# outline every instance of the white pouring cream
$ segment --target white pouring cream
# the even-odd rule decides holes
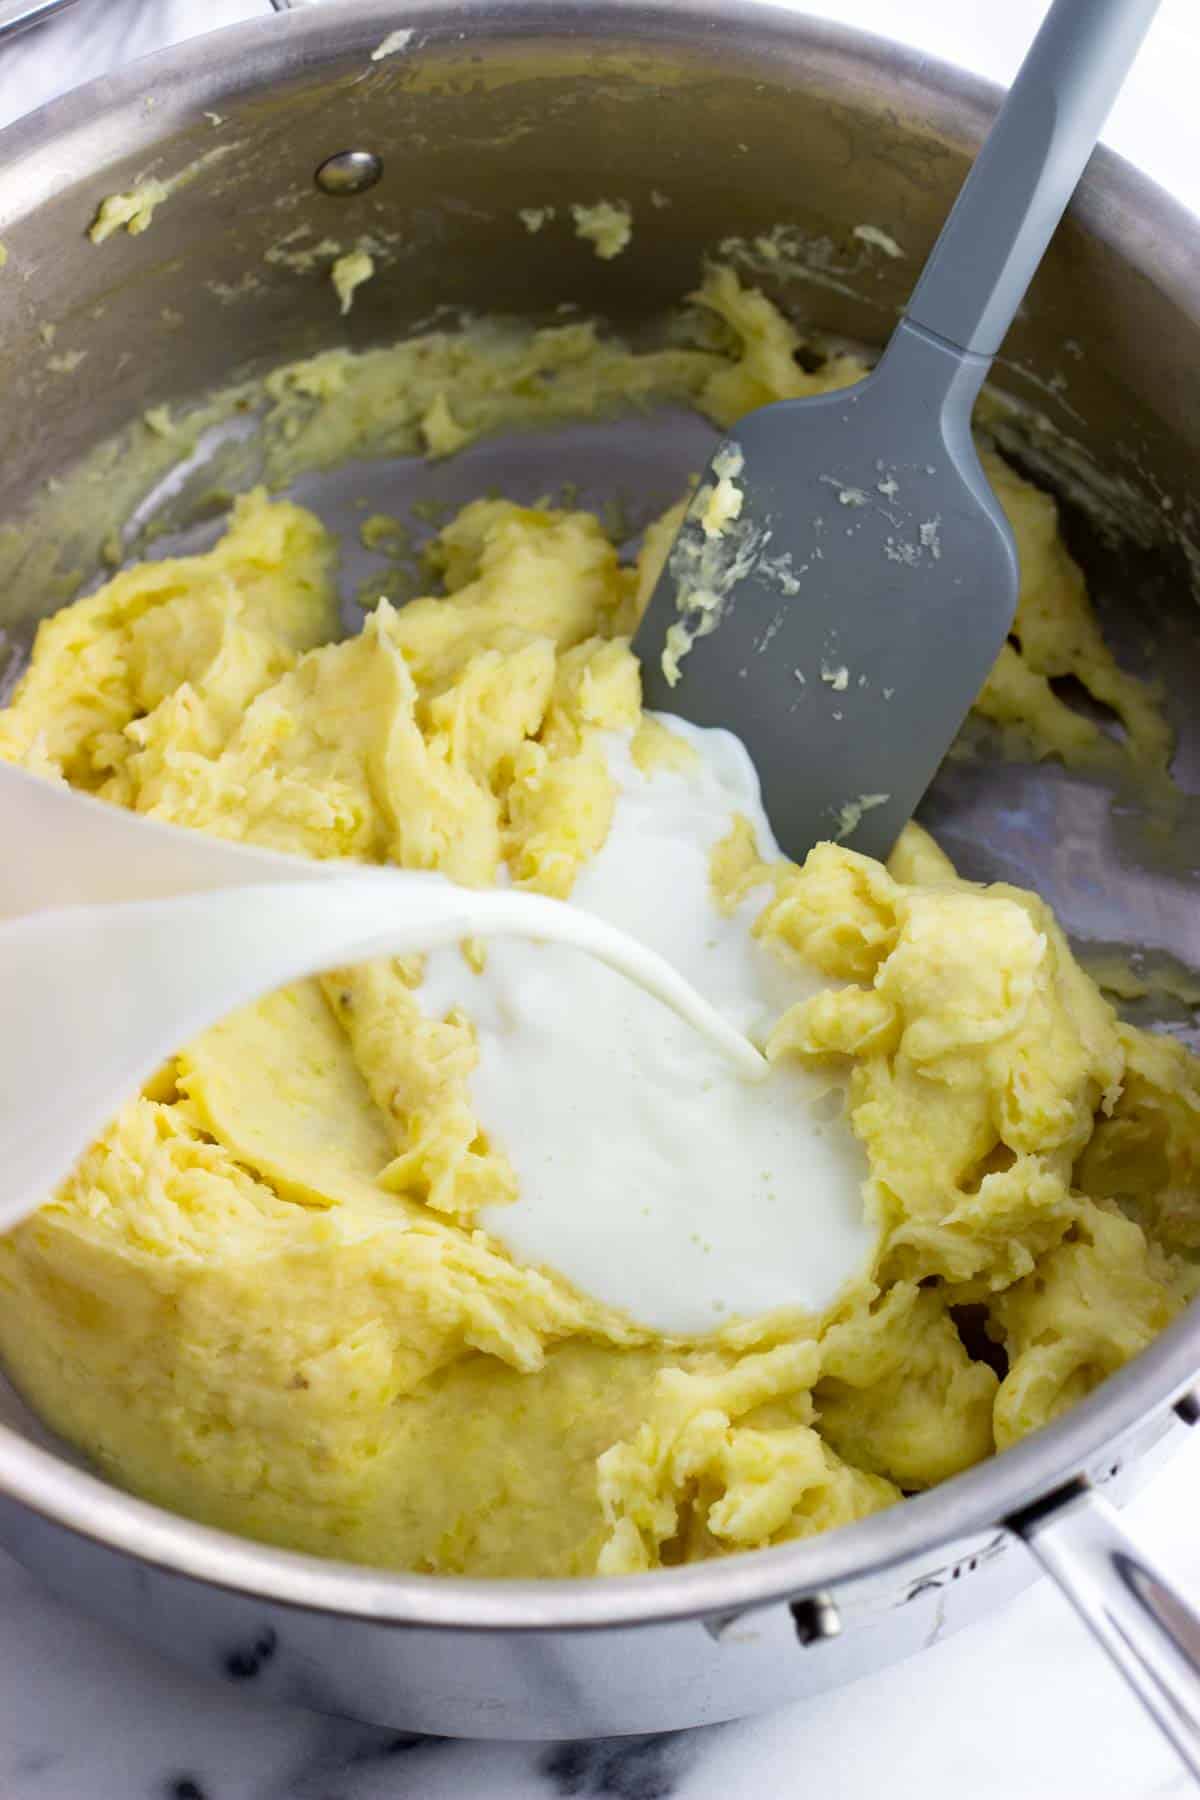
[[[519,1197],[513,1205],[483,1209],[478,1221],[521,1261],[552,1267],[591,1295],[664,1334],[695,1335],[781,1307],[824,1308],[868,1260],[876,1236],[864,1219],[865,1155],[843,1115],[844,1089],[836,1077],[787,1064],[762,1081],[746,1080],[719,1050],[610,969],[565,946],[507,939],[488,942],[485,970],[475,975],[457,950],[434,951],[427,959],[421,1002],[436,1017],[460,1006],[476,1027],[480,1059],[471,1079],[472,1102],[481,1125],[506,1152],[518,1177]],[[570,904],[622,928],[670,961],[734,1026],[759,1040],[789,1004],[825,986],[823,978],[790,969],[749,935],[765,894],[751,895],[731,918],[718,913],[710,888],[710,852],[739,812],[751,818],[763,856],[777,855],[748,753],[733,734],[663,719],[700,754],[694,769],[641,773],[623,737],[608,740],[609,765],[620,791],[608,840],[577,878]]]

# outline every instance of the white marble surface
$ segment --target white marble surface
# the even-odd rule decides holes
[[[417,1739],[274,1709],[174,1671],[149,1654],[47,1600],[17,1566],[0,1555],[0,1800],[517,1800],[577,1796],[582,1800],[716,1800],[717,1795],[772,1800],[816,1790],[833,1800],[866,1800],[882,1792],[936,1800],[1155,1800],[1192,1791],[1177,1764],[1057,1595],[1042,1585],[971,1631],[831,1698],[738,1725],[662,1738],[567,1746],[496,1746]],[[117,63],[195,31],[265,12],[267,0],[83,0],[67,17],[0,51],[0,122]],[[1200,10],[1193,0],[1168,0],[1109,126],[1108,140],[1200,211],[1195,91],[1200,79]],[[1011,74],[1041,10],[1040,0],[906,0],[829,0],[810,9],[893,36],[1002,80]],[[1200,1537],[1195,1528],[1200,1441],[1192,1437],[1129,1510],[1127,1517],[1185,1589],[1200,1597]]]

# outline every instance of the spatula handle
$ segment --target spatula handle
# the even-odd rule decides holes
[[[928,259],[910,301],[906,317],[963,350],[989,357],[996,353],[1081,174],[1159,4],[1159,0],[1054,0]]]

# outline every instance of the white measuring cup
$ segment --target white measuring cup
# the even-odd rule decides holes
[[[372,957],[432,950],[475,936],[519,936],[564,944],[594,956],[650,993],[718,1047],[748,1079],[766,1073],[764,1057],[662,957],[599,918],[559,901],[513,890],[464,888],[440,875],[298,859],[148,820],[0,764],[0,818],[13,854],[0,875],[0,1230],[37,1208],[120,1106],[176,1049],[239,1006],[303,976]]]

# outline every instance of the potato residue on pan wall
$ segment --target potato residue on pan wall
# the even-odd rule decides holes
[[[360,248],[341,256],[333,263],[330,274],[331,281],[339,300],[341,314],[345,315],[350,312],[356,290],[375,274],[375,263],[369,252]]]
[[[415,28],[402,28],[391,31],[372,51],[369,59],[373,62],[379,62],[406,49],[415,36]]]
[[[624,201],[612,202],[603,200],[590,205],[575,204],[571,209],[576,235],[591,242],[599,259],[611,260],[621,253],[631,241],[633,225],[631,208]]]
[[[101,202],[87,234],[94,244],[101,245],[121,229],[134,236],[139,235],[150,227],[156,212],[176,191],[188,185],[213,164],[222,160],[241,147],[237,140],[215,146],[195,159],[169,178],[146,177],[132,188],[106,196]]]
[[[203,1034],[132,1100],[39,1214],[0,1243],[0,1351],[34,1406],[115,1480],[184,1513],[281,1544],[392,1566],[503,1576],[632,1571],[799,1538],[873,1511],[963,1469],[1054,1417],[1148,1343],[1194,1293],[1200,1229],[1200,1065],[1177,1044],[1119,1023],[1036,895],[962,882],[928,835],[910,826],[887,867],[828,843],[803,865],[767,864],[745,820],[713,852],[712,895],[727,911],[761,888],[754,931],[765,946],[819,974],[822,987],[775,1022],[770,1057],[848,1072],[850,1121],[870,1163],[863,1201],[879,1231],[874,1261],[821,1318],[778,1312],[687,1341],[652,1333],[472,1229],[473,1195],[495,1190],[502,1154],[472,1113],[470,1021],[422,1016],[413,964],[384,961],[294,985]],[[257,490],[239,499],[223,540],[206,555],[130,568],[41,626],[31,665],[0,724],[0,756],[145,814],[316,857],[356,857],[565,895],[604,839],[613,800],[600,734],[646,731],[650,762],[672,749],[643,719],[629,638],[670,542],[679,509],[648,531],[638,563],[627,567],[593,515],[477,499],[441,529],[428,562],[439,592],[398,610],[381,602],[355,640],[336,638],[335,544],[311,512]],[[663,398],[688,399],[725,428],[763,401],[846,384],[862,371],[847,355],[802,371],[793,329],[763,296],[714,268],[696,300],[706,324],[697,347],[637,355],[579,323],[542,332],[490,327],[354,356],[338,350],[279,371],[266,382],[265,452],[279,472],[430,440],[449,418],[462,444],[491,429]],[[977,704],[1038,754],[1083,759],[1117,752],[1050,684],[1069,673],[1120,716],[1134,764],[1163,772],[1170,741],[1153,694],[1119,668],[1104,644],[1049,499],[984,450],[1022,551],[1022,591],[1014,634]]]

